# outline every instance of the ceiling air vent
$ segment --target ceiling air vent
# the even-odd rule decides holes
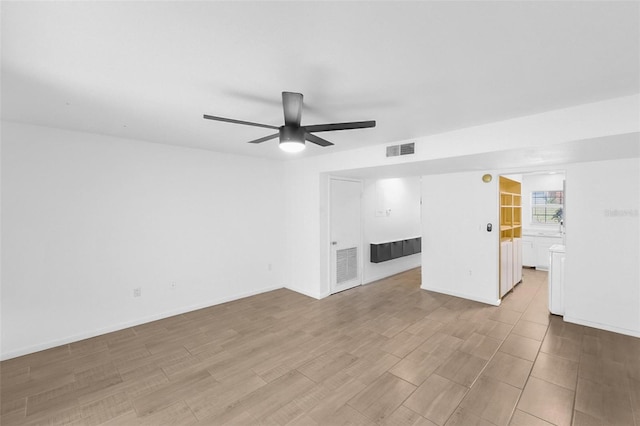
[[[389,157],[414,154],[415,152],[415,143],[407,143],[407,144],[388,146],[386,149],[386,156]]]
[[[400,154],[400,147],[399,145],[395,145],[393,146],[388,146],[386,149],[386,156],[389,157],[399,156]]]
[[[404,144],[400,145],[400,155],[407,155],[414,154],[415,152],[415,144],[413,143],[406,143],[408,144]]]

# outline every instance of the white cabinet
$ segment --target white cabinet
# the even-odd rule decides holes
[[[513,243],[510,241],[504,241],[501,243],[500,254],[500,297],[504,296],[509,291],[513,288],[514,284],[513,283]]]
[[[554,245],[562,243],[562,237],[536,237],[535,246],[536,257],[536,261],[535,265],[536,269],[545,270],[549,270],[549,249]]]
[[[522,265],[528,267],[535,267],[536,257],[534,246],[534,237],[530,236],[524,236],[522,239]]]
[[[523,237],[522,248],[522,261],[523,266],[534,267],[541,270],[549,270],[549,248],[554,245],[558,244],[562,244],[562,237],[553,235],[526,235]]]
[[[513,238],[513,274],[512,281],[514,286],[522,281],[522,238]]]

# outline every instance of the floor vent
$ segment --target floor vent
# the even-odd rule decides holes
[[[357,247],[353,247],[336,251],[337,259],[336,266],[336,283],[338,284],[355,279],[358,275],[357,251]]]
[[[408,144],[396,145],[386,147],[386,156],[389,157],[414,154],[415,152],[415,143],[406,143]]]

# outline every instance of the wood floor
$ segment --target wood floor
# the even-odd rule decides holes
[[[29,424],[120,425],[224,425],[371,425],[633,425],[640,426],[640,339],[565,323],[547,312],[546,272],[524,270],[524,282],[505,298],[501,307],[493,307],[419,289],[420,271],[414,270],[317,301],[283,289],[1,362],[1,425]]]

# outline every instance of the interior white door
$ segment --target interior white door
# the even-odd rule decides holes
[[[362,281],[361,267],[362,261],[361,199],[362,187],[362,182],[358,181],[330,178],[330,219],[331,293],[336,293],[360,285]]]

